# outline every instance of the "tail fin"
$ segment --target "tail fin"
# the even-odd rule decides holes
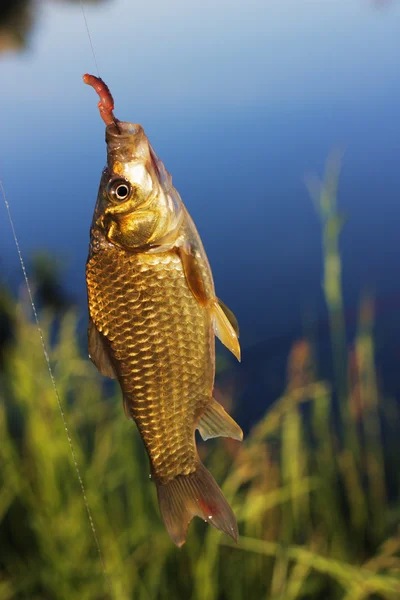
[[[189,524],[194,516],[198,516],[218,529],[224,532],[237,541],[238,537],[238,532],[236,520],[232,510],[210,472],[199,462],[196,471],[188,475],[180,475],[165,484],[157,484],[157,491],[160,510],[163,520],[169,535],[174,543],[180,547],[185,543]]]

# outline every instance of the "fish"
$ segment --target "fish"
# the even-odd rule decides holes
[[[233,312],[216,296],[211,269],[198,232],[166,168],[153,149],[141,125],[120,121],[114,115],[114,101],[109,89],[101,78],[86,74],[82,79],[99,94],[98,108],[106,126],[107,164],[102,174],[90,232],[90,240],[86,271],[89,317],[88,338],[89,356],[102,375],[118,380],[121,389],[125,415],[136,423],[148,454],[152,480],[156,486],[160,513],[171,540],[179,547],[185,543],[190,522],[197,516],[238,541],[238,529],[235,515],[211,473],[204,467],[197,453],[195,434],[196,428],[204,440],[220,436],[243,440],[243,433],[240,427],[213,397],[215,369],[215,335],[240,361],[239,328]]]

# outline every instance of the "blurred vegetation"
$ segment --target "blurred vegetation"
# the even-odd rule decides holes
[[[7,51],[20,51],[26,49],[28,43],[28,39],[35,23],[35,13],[39,11],[42,3],[38,0],[0,0],[0,53]],[[107,0],[83,0],[84,4],[94,4],[109,1]],[[55,2],[61,1],[79,5],[81,0],[52,0]]]
[[[400,598],[399,461],[399,408],[395,401],[381,397],[375,372],[373,336],[374,306],[370,298],[361,299],[358,333],[349,345],[343,313],[339,235],[344,221],[336,206],[337,159],[330,160],[324,180],[309,179],[309,187],[322,221],[324,257],[324,289],[330,320],[335,380],[333,384],[318,379],[318,352],[307,339],[298,340],[290,350],[287,362],[287,380],[282,394],[241,443],[223,439],[199,445],[200,454],[221,485],[237,516],[241,535],[238,545],[197,519],[191,523],[187,544],[179,550],[171,543],[160,520],[154,485],[149,481],[147,459],[135,426],[124,418],[119,391],[105,394],[102,379],[78,344],[77,315],[73,308],[58,312],[57,336],[54,341],[54,310],[43,300],[42,325],[51,353],[55,377],[84,481],[107,571],[105,578],[96,550],[51,382],[47,373],[37,329],[29,317],[29,308],[24,296],[17,305],[5,293],[1,305],[0,323],[4,331],[0,400],[0,599],[103,600],[147,599],[240,600],[244,598],[278,600],[333,600],[396,599]],[[51,268],[41,266],[48,279]]]

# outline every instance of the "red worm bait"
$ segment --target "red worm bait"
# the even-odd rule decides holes
[[[118,119],[113,115],[114,101],[111,93],[105,82],[101,78],[86,73],[83,77],[84,83],[92,86],[100,97],[98,104],[100,115],[106,125],[115,124],[118,131]]]

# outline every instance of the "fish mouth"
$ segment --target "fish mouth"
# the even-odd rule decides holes
[[[137,136],[138,134],[143,133],[143,127],[139,124],[135,124],[128,122],[117,121],[110,124],[106,126],[106,139],[107,143],[111,142],[117,138],[124,138],[133,136]]]
[[[149,151],[147,138],[141,125],[127,122],[118,121],[110,124],[106,127],[106,137],[108,164],[111,168],[115,161],[126,162],[142,158],[147,158]]]

